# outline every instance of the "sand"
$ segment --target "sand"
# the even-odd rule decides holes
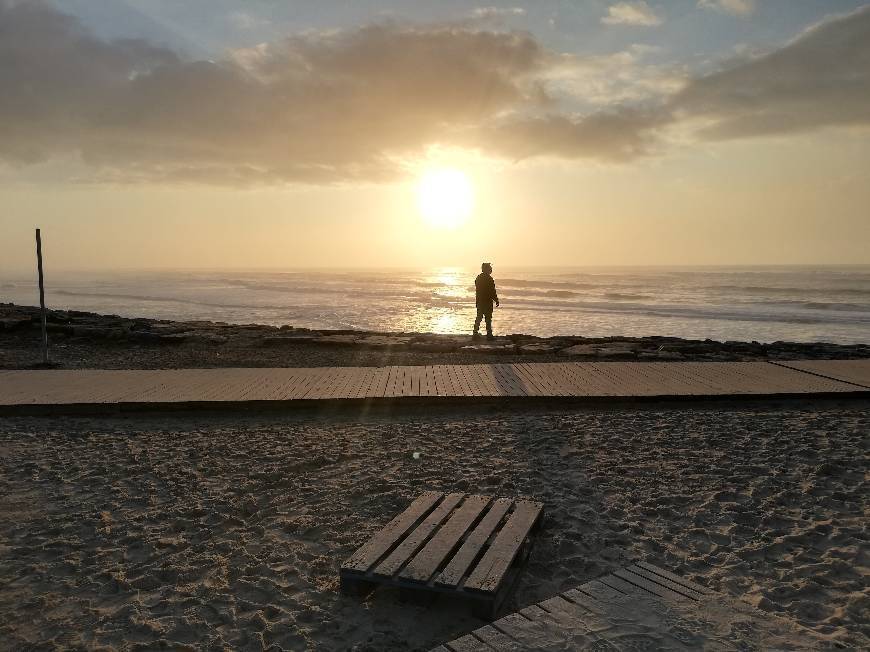
[[[344,558],[423,489],[531,496],[547,504],[547,522],[510,607],[534,603],[640,558],[668,567],[698,583],[748,600],[762,610],[801,623],[836,645],[870,647],[867,535],[867,464],[870,403],[733,405],[571,411],[412,413],[383,417],[184,416],[119,419],[7,419],[0,421],[0,650],[89,648],[98,649],[187,649],[386,650],[425,649],[478,627],[482,623],[463,610],[437,603],[429,608],[400,603],[390,590],[378,590],[364,601],[338,594],[337,567]]]

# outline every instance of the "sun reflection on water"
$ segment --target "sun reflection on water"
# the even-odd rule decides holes
[[[443,334],[454,334],[470,332],[473,315],[471,309],[465,306],[445,307],[421,306],[412,311],[403,322],[402,330],[410,332],[436,333]]]

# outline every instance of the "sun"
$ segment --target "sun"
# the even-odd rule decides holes
[[[430,224],[435,227],[450,229],[456,228],[468,219],[474,206],[474,193],[472,184],[467,174],[455,168],[438,168],[428,170],[420,177],[417,187],[417,202],[421,216]]]

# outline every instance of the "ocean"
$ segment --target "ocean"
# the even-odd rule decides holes
[[[494,274],[502,304],[494,316],[495,331],[500,334],[521,333],[534,335],[633,336],[658,335],[718,340],[870,343],[870,265],[815,267],[693,267],[520,269],[496,268]],[[355,329],[410,332],[469,333],[475,316],[473,290],[476,269],[440,269],[236,271],[199,271],[88,273],[46,273],[47,306],[137,317],[288,325],[318,329]],[[38,306],[36,278],[6,276],[0,280],[0,301]]]

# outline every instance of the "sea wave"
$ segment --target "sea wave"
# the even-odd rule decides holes
[[[710,289],[715,290],[725,290],[743,293],[751,293],[776,295],[780,294],[797,295],[806,295],[808,294],[825,296],[840,295],[866,297],[870,297],[870,287],[864,288],[859,288],[851,287],[847,288],[829,287],[794,287],[746,285],[709,285]]]
[[[283,310],[288,306],[255,304],[243,304],[223,302],[210,302],[181,297],[172,297],[119,293],[100,293],[61,289],[52,291],[52,294],[67,296],[114,299],[158,303],[176,303],[216,308],[239,309],[266,309]]]
[[[667,317],[687,319],[763,322],[793,324],[828,324],[832,323],[853,324],[870,324],[870,315],[837,315],[833,314],[817,315],[794,312],[790,313],[763,311],[735,310],[729,306],[711,307],[706,308],[670,305],[601,302],[534,302],[518,300],[504,306],[519,310],[548,310],[571,311],[583,313],[642,315],[652,317]]]

